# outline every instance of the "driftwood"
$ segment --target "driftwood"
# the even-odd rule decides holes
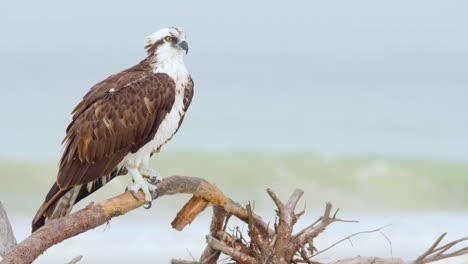
[[[2,203],[0,201],[0,260],[2,260],[2,256],[5,256],[8,251],[17,245],[17,242],[12,230],[12,228],[5,209],[4,208]]]
[[[173,264],[216,264],[222,253],[228,256],[236,263],[246,264],[269,263],[322,263],[314,260],[316,256],[327,249],[319,251],[314,247],[314,239],[331,224],[335,222],[351,222],[337,217],[338,209],[332,213],[332,205],[327,203],[323,214],[318,220],[299,232],[293,234],[293,226],[304,212],[295,213],[295,208],[304,191],[298,189],[293,193],[286,203],[281,202],[272,190],[266,190],[277,207],[277,220],[271,227],[254,213],[250,204],[244,207],[228,198],[215,186],[200,178],[177,176],[164,178],[158,185],[157,196],[171,195],[183,193],[189,193],[194,195],[180,211],[172,223],[173,228],[181,230],[190,223],[207,207],[213,206],[213,213],[209,233],[206,238],[207,245],[201,256],[199,261],[172,260]],[[17,263],[30,263],[47,249],[64,240],[106,223],[114,217],[122,215],[143,205],[144,197],[141,191],[137,194],[142,198],[137,201],[130,193],[126,192],[116,197],[96,203],[92,203],[85,208],[69,216],[51,221],[4,254],[2,264]],[[399,259],[385,259],[374,257],[358,257],[334,262],[338,264],[365,263],[397,264],[404,263],[422,264],[450,257],[468,254],[468,247],[450,251],[453,246],[468,240],[468,236],[441,246],[439,245],[446,234],[442,234],[430,248],[414,261],[406,261]],[[227,225],[230,217],[235,217],[243,221],[248,227],[248,238],[237,228],[227,230]],[[80,261],[78,256],[73,263]]]

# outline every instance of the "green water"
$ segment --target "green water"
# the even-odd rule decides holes
[[[425,160],[405,160],[376,157],[348,158],[344,157],[332,159],[309,153],[287,154],[278,155],[246,152],[206,152],[177,151],[162,153],[153,158],[153,165],[163,176],[178,175],[200,176],[217,185],[229,196],[242,203],[246,203],[250,200],[255,200],[258,205],[271,204],[264,191],[268,186],[284,197],[291,193],[296,188],[305,189],[304,200],[308,206],[321,206],[327,200],[342,208],[364,210],[415,210],[468,210],[468,197],[466,190],[468,186],[468,165],[456,163]],[[11,210],[30,212],[38,206],[54,180],[57,166],[54,162],[44,163],[24,163],[4,161],[0,163],[0,192],[2,200],[15,205]],[[127,177],[120,177],[87,200],[99,200],[122,192],[128,182]]]

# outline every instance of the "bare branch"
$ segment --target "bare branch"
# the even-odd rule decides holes
[[[227,224],[227,212],[223,208],[218,206],[213,206],[213,214],[210,227],[210,235],[217,237],[218,233],[224,229]],[[216,264],[218,259],[220,255],[220,251],[213,248],[208,244],[205,249],[200,258],[200,263],[207,264]]]
[[[7,252],[17,245],[17,242],[12,230],[12,227],[6,212],[0,200],[0,257],[5,256]]]
[[[329,246],[324,249],[317,252],[308,258],[314,257],[330,249],[343,242],[344,241],[348,240],[355,236],[363,234],[373,233],[378,232],[385,228],[389,226],[390,225],[386,225],[377,229],[368,231],[363,231],[352,234],[340,240]]]
[[[257,228],[255,224],[255,220],[253,211],[252,210],[250,202],[246,207],[250,219],[248,224],[249,230],[249,235],[251,239],[251,247],[254,253],[257,253],[257,256],[260,256],[260,252],[266,252],[269,248],[268,242],[268,238],[267,234],[263,233],[259,230]]]
[[[464,241],[468,241],[468,237],[464,237],[453,241],[439,247],[437,247],[448,233],[444,233],[439,236],[429,249],[425,251],[425,252],[411,263],[416,264],[421,264],[433,262],[439,260],[463,255],[468,254],[468,247],[464,247],[455,251],[449,253],[445,253],[454,246]]]
[[[282,203],[271,189],[267,189],[267,191],[271,198],[272,198],[278,209],[277,213],[279,220],[276,230],[276,240],[273,245],[273,250],[272,263],[278,263],[291,260],[297,251],[298,250],[290,250],[289,246],[291,242],[293,227],[297,221],[297,217],[295,213],[295,209],[299,200],[303,193],[303,191],[299,189],[295,190],[288,200],[289,201],[285,204]]]
[[[171,259],[171,264],[200,264],[200,263],[196,261],[192,261],[180,260],[173,259],[172,261]]]
[[[181,231],[185,226],[189,224],[203,211],[210,206],[210,202],[201,197],[197,196],[193,196],[184,206],[179,212],[176,217],[171,224],[174,229]]]
[[[302,196],[304,192],[304,191],[300,189],[296,189],[292,195],[291,195],[286,204],[286,209],[293,212],[293,214],[296,207],[298,202]]]
[[[229,246],[236,249],[243,253],[251,256],[254,255],[252,250],[239,240],[233,237],[227,233],[223,231],[219,231],[218,234],[219,240],[223,242]]]
[[[376,257],[368,257],[358,256],[358,257],[340,260],[340,261],[333,262],[333,264],[407,264],[407,262],[401,259],[397,258],[393,258],[389,259]]]
[[[345,220],[336,218],[338,211],[337,209],[331,218],[330,216],[332,208],[332,203],[327,202],[323,216],[322,216],[310,226],[300,231],[293,237],[292,242],[289,246],[289,251],[293,252],[297,252],[307,244],[310,244],[313,239],[326,229],[327,226],[334,222],[358,222],[351,220]]]
[[[272,190],[269,188],[268,187],[267,192],[270,196],[274,202],[279,211],[278,214],[280,214],[285,210],[285,206]]]
[[[242,252],[231,247],[230,247],[224,243],[209,235],[207,237],[207,243],[212,247],[218,250],[231,257],[236,261],[239,263],[246,264],[257,264],[256,260],[252,257],[246,254],[242,253]]]
[[[80,256],[77,256],[67,263],[68,264],[75,264],[79,262],[82,258],[81,254]]]
[[[307,242],[309,238],[313,238],[315,237],[324,230],[330,224],[334,221],[333,218],[330,218],[330,214],[332,207],[331,203],[327,203],[326,206],[323,216],[322,216],[315,222],[310,226],[301,231],[295,236],[293,241],[293,245],[292,245],[296,250],[307,243]]]
[[[436,241],[432,244],[430,248],[428,249],[420,256],[415,260],[415,263],[423,263],[422,260],[428,256],[433,253],[434,250],[442,240],[447,234],[446,232],[442,234],[441,234]]]
[[[101,225],[107,222],[114,217],[122,215],[143,205],[145,199],[141,190],[138,194],[141,199],[137,200],[128,192],[122,194],[116,197],[93,204],[71,215],[54,220],[47,223],[41,228],[32,234],[6,255],[4,257],[2,264],[6,264],[13,263],[17,264],[30,263],[47,249],[56,244],[64,240]],[[200,178],[180,176],[171,176],[163,179],[158,185],[159,196],[170,195],[184,193],[190,193],[196,196],[201,197],[212,204],[221,206],[229,213],[234,215],[244,222],[248,223],[249,217],[247,210],[228,198],[215,186]],[[262,232],[269,233],[273,233],[263,221],[257,215],[252,215],[256,228]]]

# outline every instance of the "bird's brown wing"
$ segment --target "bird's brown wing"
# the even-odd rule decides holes
[[[109,175],[125,156],[131,152],[135,152],[153,138],[160,124],[173,105],[175,96],[175,83],[167,74],[152,74],[146,77],[137,80],[120,89],[106,92],[75,117],[67,130],[63,155],[60,163],[57,181],[58,186],[62,189],[66,189],[78,185],[91,182],[105,175]]]
[[[128,153],[135,152],[153,138],[160,124],[166,115],[171,110],[175,97],[175,83],[167,74],[150,74],[139,78],[126,76],[128,84],[119,86],[114,80],[93,88],[83,100],[75,110],[75,114],[71,123],[67,129],[64,150],[60,164],[56,184],[55,182],[35,216],[32,225],[33,232],[44,225],[46,218],[54,218],[66,215],[74,204],[98,189],[121,172],[115,168]],[[82,187],[88,182],[94,182],[91,186]],[[63,196],[67,200],[58,204]],[[105,92],[103,87],[110,88]],[[107,176],[104,181],[102,176]],[[114,88],[113,92],[108,90]]]
[[[114,74],[110,76],[104,80],[94,85],[86,94],[83,98],[81,102],[74,108],[72,112],[73,116],[73,120],[69,127],[69,129],[72,125],[74,120],[79,116],[90,106],[107,92],[111,89],[117,91],[121,89],[129,84],[138,80],[146,77],[151,74],[151,70],[147,67],[145,67],[144,61],[130,68],[118,73]]]

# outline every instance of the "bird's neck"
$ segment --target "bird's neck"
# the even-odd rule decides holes
[[[187,81],[189,75],[182,57],[174,57],[163,60],[159,61],[157,60],[153,65],[153,73],[163,73],[167,74],[175,81],[176,85],[176,89],[181,89],[183,83]]]

